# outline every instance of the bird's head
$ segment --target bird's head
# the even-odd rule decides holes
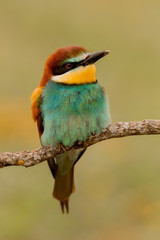
[[[48,81],[51,80],[55,82],[66,84],[82,84],[96,82],[95,73],[96,69],[94,64],[95,62],[109,53],[109,51],[102,51],[93,53],[89,53],[85,48],[78,46],[69,46],[67,47],[58,49],[56,52],[50,55],[45,64],[44,73],[41,82],[40,86],[45,86]]]

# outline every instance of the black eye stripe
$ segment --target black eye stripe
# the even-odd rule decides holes
[[[76,68],[79,64],[79,61],[78,63],[74,62],[67,62],[65,63],[61,66],[57,68],[52,68],[52,74],[55,75],[60,75],[65,73],[71,70],[72,69]],[[72,67],[71,68],[67,68],[67,64],[72,64]]]
[[[85,59],[78,62],[72,62],[70,61],[66,62],[57,68],[52,68],[52,74],[55,75],[60,75],[65,73],[71,70],[72,69],[73,69],[81,65],[83,66],[87,65],[85,63],[88,58],[88,55]],[[68,69],[67,64],[71,64],[72,65],[70,69],[69,67]],[[84,65],[83,63],[84,61]]]

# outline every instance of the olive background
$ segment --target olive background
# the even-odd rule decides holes
[[[0,152],[30,150],[40,147],[36,124],[32,121],[30,107],[30,95],[39,83],[41,79],[46,58],[58,48],[73,44],[83,46],[91,52],[109,49],[111,53],[96,64],[96,76],[99,82],[105,89],[110,101],[110,108],[113,122],[122,121],[133,121],[147,119],[160,119],[160,96],[159,92],[160,86],[160,69],[159,65],[160,59],[160,2],[156,0],[136,0],[132,1],[122,0],[106,1],[102,0],[96,1],[87,0],[75,1],[36,0],[20,1],[0,0],[0,27],[1,31],[0,44]],[[88,240],[106,239],[111,240],[141,240],[160,239],[160,144],[160,136],[135,136],[121,139],[113,139],[99,143],[89,148],[76,166],[75,173],[76,192],[72,196],[70,202],[70,215],[62,215],[58,201],[52,199],[53,180],[46,162],[27,169],[22,167],[7,167],[0,170],[0,240],[47,240],[54,239],[79,240],[83,239]]]

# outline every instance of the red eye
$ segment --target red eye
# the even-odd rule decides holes
[[[73,66],[73,64],[71,63],[67,63],[66,66],[67,69],[71,69]]]

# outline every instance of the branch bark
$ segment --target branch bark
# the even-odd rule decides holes
[[[88,139],[84,142],[77,142],[71,147],[62,147],[60,146],[51,148],[50,146],[41,147],[41,148],[35,150],[29,151],[24,151],[12,153],[13,152],[5,152],[0,154],[0,167],[11,166],[23,166],[28,167],[36,165],[46,160],[48,160],[56,156],[65,152],[66,151],[73,149],[86,148],[94,144],[107,139],[124,137],[128,136],[139,135],[145,135],[160,134],[160,120],[142,120],[144,121],[126,122],[116,122],[118,123],[111,124],[99,134],[96,133],[87,138]]]

